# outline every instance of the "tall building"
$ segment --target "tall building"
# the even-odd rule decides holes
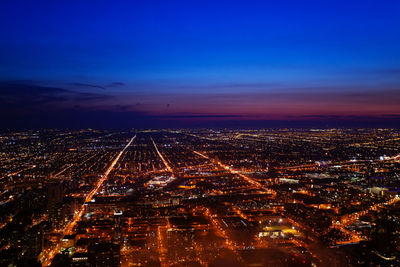
[[[37,258],[41,251],[42,251],[44,242],[44,230],[43,232],[44,223],[34,226],[26,232],[24,240],[25,240],[24,245],[26,249],[25,255],[31,258]]]
[[[119,243],[122,242],[122,211],[115,210],[113,220],[114,223],[113,240],[115,243]]]
[[[10,247],[12,248],[19,249],[23,248],[24,242],[24,232],[22,227],[17,227],[13,229],[10,234]]]
[[[57,183],[53,182],[55,183],[49,183],[47,186],[47,200],[48,198],[47,204],[47,208],[50,208],[57,204],[61,203],[63,199],[63,187],[61,183]]]
[[[65,207],[62,203],[58,203],[51,206],[51,208],[49,208],[50,212],[50,214],[49,219],[51,223],[53,228],[58,229],[62,229],[65,224],[66,212],[65,213],[66,209]]]

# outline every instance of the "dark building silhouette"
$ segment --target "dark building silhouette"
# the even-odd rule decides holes
[[[377,252],[380,255],[386,258],[391,258],[395,256],[397,252],[396,250],[397,244],[397,237],[395,233],[396,231],[396,224],[388,219],[381,219],[376,222],[376,226],[371,233],[371,240],[370,242],[373,250]]]
[[[52,261],[50,266],[53,267],[70,267],[71,265],[71,260],[67,255],[63,254],[56,254]]]
[[[93,266],[120,266],[120,245],[111,243],[98,243],[92,245],[88,247],[89,261],[90,265]]]
[[[63,197],[63,187],[61,183],[51,183],[47,185],[47,199],[48,199],[47,203],[47,207],[50,208],[54,206],[56,204],[62,203]]]
[[[44,232],[43,228],[45,223],[41,223],[43,224],[37,225],[25,233],[25,239],[24,246],[26,249],[25,255],[30,258],[37,258],[42,250],[44,243]]]

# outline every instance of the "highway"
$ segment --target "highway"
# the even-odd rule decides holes
[[[224,164],[219,161],[214,162],[229,172],[233,174],[237,175],[242,178],[249,183],[254,186],[265,191],[266,193],[271,194],[275,197],[276,196],[276,192],[275,191],[268,188],[267,188],[260,183],[254,179],[250,177],[243,174],[236,170],[234,170],[230,167]],[[204,154],[197,151],[192,151],[196,154],[204,158],[209,159],[211,158],[209,157]]]
[[[171,174],[173,174],[173,170],[169,165],[167,161],[166,161],[164,157],[160,152],[158,149],[157,145],[156,144],[153,139],[152,137],[151,139],[152,141],[156,151],[159,156],[163,162],[169,172],[171,172]]]

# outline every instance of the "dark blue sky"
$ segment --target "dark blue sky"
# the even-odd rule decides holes
[[[229,120],[238,121],[325,118],[341,119],[350,117],[397,118],[400,112],[400,1],[363,1],[0,1],[0,99],[3,111],[8,113],[10,121],[19,121],[31,113],[31,120],[40,118],[46,112],[65,114],[93,114],[105,114],[123,121],[132,119],[132,125],[144,120],[165,121],[185,121],[189,117],[191,121]],[[71,122],[70,115],[64,119]]]

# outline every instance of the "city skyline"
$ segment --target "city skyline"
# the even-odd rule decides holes
[[[0,189],[0,266],[15,266],[92,267],[96,266],[199,267],[303,266],[397,266],[400,262],[400,201],[399,173],[400,169],[400,131],[393,129],[302,129],[222,130],[203,129],[161,130],[51,130],[9,131],[0,135]]]

